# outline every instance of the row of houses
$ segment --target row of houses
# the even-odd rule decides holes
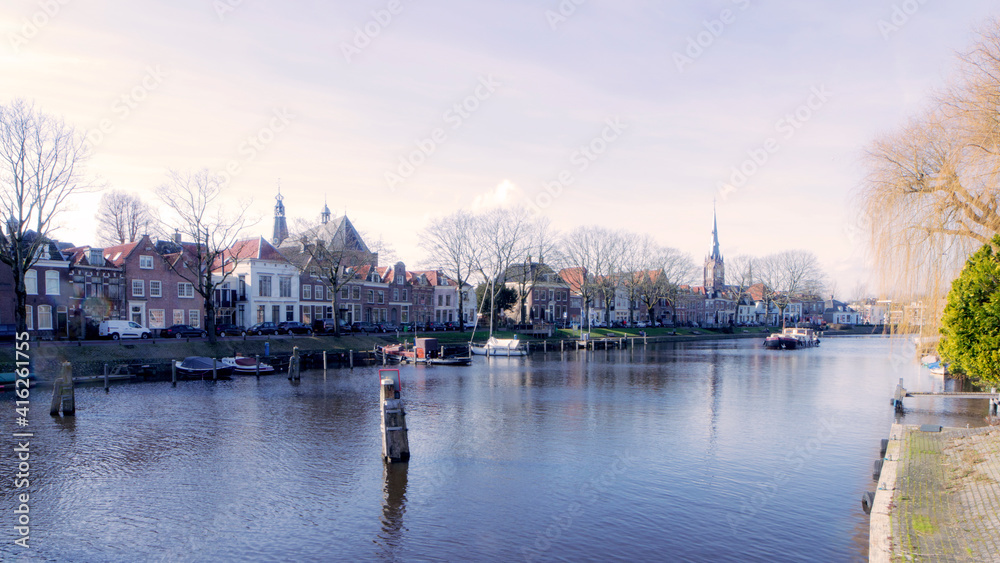
[[[471,323],[476,312],[474,291],[467,283],[462,288],[438,270],[409,271],[403,262],[380,267],[377,253],[370,252],[346,216],[331,222],[326,217],[324,228],[342,232],[368,260],[344,271],[338,283],[335,312],[334,288],[316,267],[303,260],[300,243],[289,241],[279,247],[261,237],[236,242],[213,272],[218,285],[214,293],[215,323],[231,323],[246,327],[261,322],[295,321],[309,323],[315,320],[337,318],[347,323],[358,321],[402,323],[419,323],[459,321],[459,300],[464,307],[463,320]],[[182,272],[197,250],[193,243],[184,242],[176,232],[172,240],[154,240],[148,234],[130,243],[102,248],[49,241],[43,245],[37,260],[25,277],[27,297],[25,310],[29,331],[41,339],[93,337],[101,319],[127,319],[156,330],[175,324],[206,326],[204,299]],[[13,278],[9,267],[0,266],[0,323],[14,323],[14,297]]]

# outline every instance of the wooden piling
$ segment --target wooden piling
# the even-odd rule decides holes
[[[212,362],[212,375],[213,381],[217,381],[218,378],[217,373],[217,362],[216,358],[213,357]]]
[[[543,340],[543,352],[547,352],[547,340]]]
[[[106,393],[109,392],[109,367],[107,363],[105,363],[104,366],[104,388]]]
[[[172,386],[176,388],[177,382],[177,374],[176,363],[175,359],[170,361],[171,367],[171,374]]]
[[[354,368],[354,355],[353,350],[349,350],[349,366],[352,371]]]
[[[60,408],[64,416],[71,416],[75,414],[75,394],[72,376],[72,367],[70,362],[63,362],[61,368],[60,373],[55,380],[53,386],[53,395],[50,407],[50,415],[54,416],[58,416]]]
[[[410,456],[404,406],[400,393],[401,389],[400,373],[398,369],[379,369],[380,385],[380,403],[383,414],[380,424],[381,428],[383,449],[382,454],[385,461],[390,463],[407,461]]]
[[[325,349],[322,353],[323,371],[325,380],[327,373],[327,352]]]
[[[255,355],[255,363],[256,361],[255,372],[256,377],[259,381],[260,373],[260,357],[259,355]]]
[[[300,368],[299,347],[294,345],[292,355],[289,361],[288,372],[288,380],[300,380]]]

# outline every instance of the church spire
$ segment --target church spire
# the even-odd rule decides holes
[[[326,197],[324,197],[324,207],[321,213],[321,224],[325,224],[329,223],[331,216],[331,212],[327,205],[326,201]]]
[[[712,253],[710,257],[714,260],[722,261],[718,236],[717,217],[715,206],[715,202],[713,200],[713,248]]]
[[[272,241],[275,246],[279,246],[288,236],[288,231],[285,213],[285,208],[283,204],[283,197],[280,192],[280,180],[279,178],[278,193],[276,197],[276,204],[274,208],[274,223]]]

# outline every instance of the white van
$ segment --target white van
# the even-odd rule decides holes
[[[99,328],[99,336],[103,338],[108,337],[114,340],[121,338],[136,338],[147,339],[152,337],[151,331],[134,322],[125,320],[105,320],[100,323]]]

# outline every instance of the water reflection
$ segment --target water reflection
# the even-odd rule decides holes
[[[378,536],[380,541],[378,542],[383,548],[383,556],[388,559],[395,559],[398,551],[402,544],[404,528],[403,517],[406,511],[406,500],[408,473],[408,461],[399,463],[384,463],[384,479],[382,512],[381,521],[381,532]]]

